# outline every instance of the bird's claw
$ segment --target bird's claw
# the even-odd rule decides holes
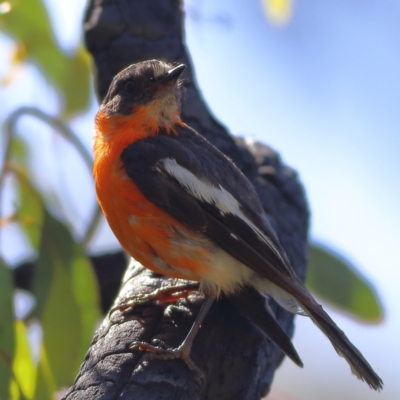
[[[189,283],[175,286],[159,288],[149,293],[136,295],[130,298],[129,301],[124,304],[118,305],[114,307],[110,310],[110,314],[118,310],[124,315],[129,314],[135,306],[139,306],[146,303],[155,303],[159,304],[172,303],[182,298],[187,298],[193,291],[198,291],[199,287],[199,283]]]
[[[180,346],[173,349],[149,344],[145,342],[135,341],[129,347],[130,350],[134,350],[145,351],[147,354],[147,359],[153,360],[157,359],[161,360],[165,360],[180,359],[185,362],[189,369],[194,373],[195,379],[204,383],[205,381],[205,377],[203,371],[195,365],[193,361],[190,356],[190,348],[185,348],[185,346]],[[159,342],[163,344],[163,342]]]

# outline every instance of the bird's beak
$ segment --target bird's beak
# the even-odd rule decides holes
[[[161,76],[157,81],[157,83],[161,83],[165,84],[174,83],[176,82],[183,72],[185,70],[186,66],[185,64],[180,64],[167,72],[166,74]]]

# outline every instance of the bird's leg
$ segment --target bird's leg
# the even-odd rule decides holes
[[[186,363],[190,370],[194,372],[197,379],[204,379],[204,374],[195,364],[191,358],[190,354],[194,339],[198,331],[214,300],[212,297],[206,297],[204,302],[188,334],[180,346],[174,349],[167,349],[149,344],[144,342],[133,342],[128,348],[132,350],[136,349],[150,353],[151,353],[150,358],[167,360],[180,358]]]
[[[142,305],[145,303],[158,303],[156,304],[172,303],[182,298],[186,298],[193,292],[199,290],[199,283],[193,283],[187,282],[187,283],[170,287],[159,288],[150,293],[142,294],[129,298],[129,301],[117,306],[113,307],[110,311],[110,313],[118,310],[124,314],[128,314],[135,306]]]

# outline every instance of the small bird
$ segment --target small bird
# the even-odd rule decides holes
[[[234,163],[209,142],[181,120],[180,112],[181,82],[180,77],[185,68],[185,64],[171,65],[155,59],[131,65],[115,76],[95,118],[94,173],[97,198],[110,226],[121,245],[132,257],[151,270],[167,276],[199,282],[205,300],[193,326],[182,345],[176,349],[164,349],[144,343],[133,343],[133,347],[161,354],[166,358],[181,358],[196,372],[196,367],[189,356],[193,340],[213,301],[223,294],[239,307],[248,312],[248,316],[298,365],[302,367],[302,362],[289,338],[277,322],[265,299],[271,297],[288,311],[309,316],[328,338],[339,355],[345,358],[354,374],[376,391],[382,388],[382,381],[362,355],[308,291],[295,273],[264,211],[260,200],[252,185]]]

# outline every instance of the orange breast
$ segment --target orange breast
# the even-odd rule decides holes
[[[207,275],[212,256],[209,243],[203,236],[191,231],[147,200],[134,183],[126,174],[120,158],[121,152],[127,145],[148,135],[149,130],[141,129],[127,129],[127,121],[105,120],[99,113],[96,122],[96,133],[94,149],[95,154],[94,175],[96,183],[97,198],[111,228],[124,249],[138,261],[148,268],[156,272],[173,277],[194,280],[198,280]]]

